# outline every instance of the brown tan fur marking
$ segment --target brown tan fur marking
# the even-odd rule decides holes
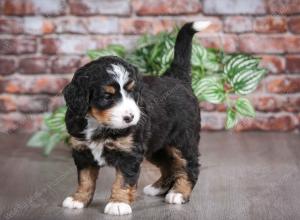
[[[178,176],[177,177],[174,184],[172,188],[173,191],[180,193],[182,193],[183,197],[186,201],[188,200],[192,191],[192,185],[190,181],[189,182],[188,177],[186,173],[183,173]]]
[[[97,121],[103,124],[108,124],[110,122],[111,118],[111,111],[110,109],[106,110],[99,110],[95,108],[92,107],[90,113]]]
[[[174,177],[175,181],[173,186],[171,190],[175,192],[183,194],[184,199],[187,201],[189,198],[192,191],[192,184],[189,180],[186,170],[186,165],[187,161],[183,158],[181,152],[177,149],[173,147],[168,147],[168,151],[172,158],[172,166],[169,166],[173,169],[170,171]]]
[[[104,86],[104,88],[105,92],[113,95],[116,93],[116,89],[112,86]]]
[[[80,141],[77,139],[73,137],[70,138],[70,143],[73,149],[78,150],[78,151],[86,149],[88,144],[84,141]]]
[[[171,190],[175,192],[182,193],[184,198],[186,201],[188,200],[192,190],[192,184],[189,180],[186,170],[186,165],[187,161],[183,158],[181,152],[177,149],[173,147],[167,147],[166,150],[166,160],[162,161],[156,162],[156,164],[160,169],[161,173],[161,177],[154,183],[152,185],[157,188],[168,188],[173,184]]]
[[[174,179],[171,172],[170,173],[169,165],[168,167],[165,163],[165,165],[160,166],[161,177],[154,183],[152,185],[157,188],[169,188],[174,180]]]
[[[125,137],[121,137],[115,140],[110,139],[106,140],[104,144],[105,146],[106,147],[110,149],[116,149],[122,151],[130,152],[132,150],[133,144],[134,144],[132,135],[131,134]]]
[[[95,192],[96,182],[98,176],[99,168],[90,166],[90,167],[83,169],[79,171],[78,184],[79,184],[77,189],[75,193],[72,196],[74,200],[82,202],[86,206],[91,202],[94,192]]]
[[[130,186],[125,184],[123,176],[119,170],[117,170],[116,173],[116,178],[113,184],[111,193],[110,202],[123,202],[128,204],[134,201],[136,196],[136,186]]]
[[[132,82],[129,82],[129,84],[127,84],[125,89],[128,91],[132,91],[133,90],[135,86],[135,82],[134,81],[130,81]]]

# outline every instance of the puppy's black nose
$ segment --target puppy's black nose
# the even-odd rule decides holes
[[[129,123],[133,120],[134,116],[135,115],[130,114],[128,115],[123,117],[123,120],[127,123]]]

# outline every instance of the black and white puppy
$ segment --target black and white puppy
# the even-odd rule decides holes
[[[144,193],[153,196],[165,194],[165,202],[173,204],[181,204],[188,201],[199,174],[198,149],[200,126],[200,112],[197,99],[193,94],[191,86],[191,66],[190,62],[193,36],[196,32],[205,29],[209,23],[201,21],[186,24],[181,28],[176,39],[174,59],[170,67],[162,77],[145,76],[139,75],[137,69],[120,58],[112,56],[103,57],[89,63],[77,70],[71,82],[64,90],[64,96],[68,107],[65,120],[68,131],[72,138],[73,156],[78,172],[78,187],[75,193],[63,200],[63,207],[72,208],[82,208],[86,206],[92,201],[99,169],[106,165],[116,167],[116,178],[112,188],[110,200],[103,211],[108,214],[121,215],[132,213],[130,203],[134,201],[141,162],[145,158],[160,168],[161,176],[156,182],[144,188]]]

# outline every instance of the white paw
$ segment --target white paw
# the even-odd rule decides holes
[[[143,191],[145,195],[154,196],[161,195],[167,192],[168,189],[166,188],[158,188],[154,187],[151,185],[147,185],[147,186],[143,188]]]
[[[64,207],[72,209],[80,209],[84,208],[84,203],[83,203],[79,201],[74,200],[73,197],[68,197],[63,201],[62,206]]]
[[[104,213],[112,215],[122,215],[131,214],[132,212],[132,210],[129,204],[124,203],[120,202],[110,202],[105,206]]]
[[[185,203],[185,201],[182,194],[180,193],[178,193],[170,191],[166,196],[165,198],[165,202],[172,204],[181,204]]]

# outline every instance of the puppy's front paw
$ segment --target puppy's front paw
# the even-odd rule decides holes
[[[122,215],[131,214],[132,212],[132,210],[129,204],[120,202],[110,202],[105,206],[104,213],[112,215]]]
[[[180,193],[178,193],[171,191],[166,195],[165,200],[165,202],[172,204],[182,204],[186,202],[184,199],[182,194]]]
[[[79,201],[74,200],[74,198],[72,197],[68,197],[63,201],[62,205],[63,207],[73,209],[80,209],[84,208],[84,203]]]

